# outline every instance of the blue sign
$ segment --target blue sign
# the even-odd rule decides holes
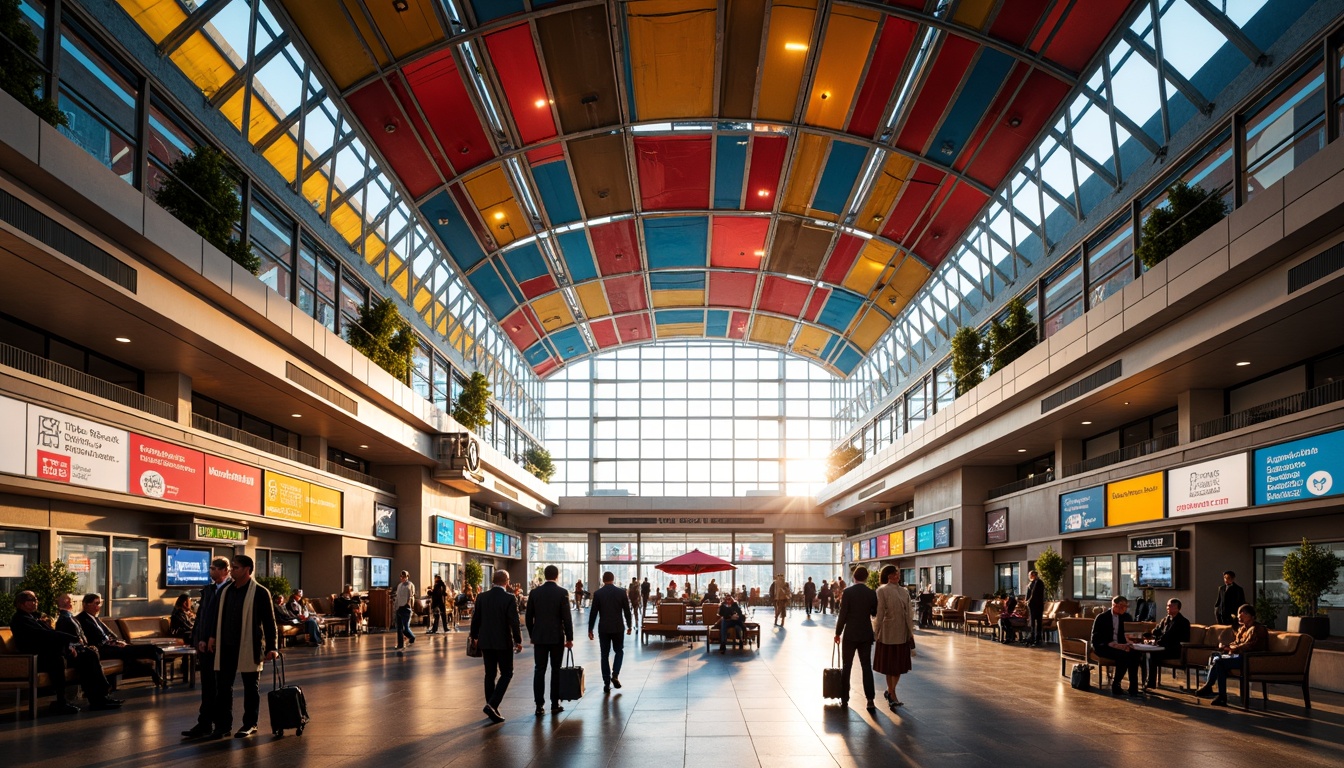
[[[494,533],[495,539],[495,552],[503,554],[507,553],[505,542],[505,534],[498,532]]]
[[[1103,528],[1105,524],[1105,486],[1098,487],[1062,494],[1059,499],[1060,533]]]
[[[454,536],[455,529],[454,522],[451,518],[441,516],[437,516],[436,519],[435,543],[442,545],[455,545]]]
[[[1337,431],[1256,450],[1253,461],[1255,504],[1259,505],[1340,495],[1344,493],[1344,431]]]
[[[917,551],[922,551],[934,548],[934,524],[921,525],[916,529]]]
[[[934,539],[933,548],[943,548],[951,546],[950,525],[951,520],[935,521],[933,535]]]

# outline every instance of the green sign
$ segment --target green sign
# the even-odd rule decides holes
[[[248,539],[248,530],[203,523],[195,523],[193,539],[233,543],[245,543]]]

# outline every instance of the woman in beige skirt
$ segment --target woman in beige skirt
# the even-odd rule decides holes
[[[873,668],[875,672],[886,675],[886,690],[884,694],[892,711],[903,703],[896,697],[896,688],[901,675],[910,671],[915,644],[914,637],[914,616],[912,603],[907,588],[899,583],[899,570],[894,566],[888,565],[881,572],[881,585],[877,590],[878,605],[875,623],[875,648]]]

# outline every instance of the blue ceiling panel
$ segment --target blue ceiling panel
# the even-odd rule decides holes
[[[497,320],[501,320],[513,311],[519,305],[517,300],[491,264],[486,264],[468,275],[468,280],[481,298],[491,310]]]
[[[441,239],[461,271],[466,272],[484,260],[485,255],[469,226],[458,210],[450,194],[444,189],[424,203],[421,208],[422,214]]]
[[[847,201],[859,174],[868,151],[866,147],[841,141],[834,141],[814,197],[813,208],[831,213],[839,214]]]
[[[492,20],[523,12],[524,6],[523,0],[472,0],[472,5],[478,25]]]
[[[853,345],[846,344],[834,363],[834,367],[839,370],[846,376],[852,373],[853,371],[863,359],[862,354]]]
[[[590,351],[582,335],[576,326],[572,326],[550,334],[550,338],[560,356],[564,359],[568,360],[579,356],[588,354]]]
[[[571,279],[576,283],[596,278],[598,275],[591,247],[584,230],[580,229],[557,235],[557,239],[568,268]]]
[[[650,270],[684,267],[705,267],[707,263],[709,220],[707,216],[646,219],[643,223]]]
[[[556,226],[579,221],[582,217],[579,205],[569,173],[567,163],[562,160],[533,167],[532,172],[541,198],[551,225]]]
[[[524,351],[524,356],[528,363],[534,367],[539,365],[552,357],[552,352],[547,346],[545,340],[541,340],[536,342]]]
[[[520,283],[538,277],[549,274],[546,264],[535,241],[533,241],[504,253],[504,259],[513,277]]]
[[[716,337],[727,337],[731,313],[724,310],[709,310],[706,314],[706,335]]]
[[[649,289],[655,291],[662,290],[704,290],[706,286],[706,273],[702,271],[676,271],[674,272],[652,272],[649,276]]]
[[[738,209],[742,207],[741,198],[745,175],[748,135],[721,135],[716,139],[715,161],[716,165],[714,181],[714,209]]]
[[[929,160],[949,168],[960,154],[994,99],[1013,65],[1013,58],[984,46],[969,78],[965,78],[962,89],[943,122],[925,155]]]
[[[695,323],[700,323],[704,321],[705,312],[702,310],[663,310],[655,312],[655,322],[660,325]]]
[[[818,322],[830,328],[843,332],[848,328],[864,303],[864,299],[856,294],[840,289],[835,289],[831,294],[818,318]]]

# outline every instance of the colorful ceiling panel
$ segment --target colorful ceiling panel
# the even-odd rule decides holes
[[[667,338],[710,337],[770,344],[810,358],[843,377],[855,368],[981,214],[992,193],[1039,139],[1083,72],[1135,1],[1069,3],[1046,0],[856,3],[809,0],[630,0],[618,3],[470,0],[447,7],[432,0],[368,4],[339,0],[325,10],[299,0],[281,0],[286,21],[313,52],[361,129],[360,139],[377,153],[445,248],[447,265],[462,274],[539,376],[598,350]],[[192,77],[206,82],[225,76],[204,65]],[[434,300],[425,287],[415,287],[415,303]],[[239,123],[242,102],[223,107]],[[380,240],[366,244],[365,253],[384,253]],[[165,17],[160,38],[180,24]]]

